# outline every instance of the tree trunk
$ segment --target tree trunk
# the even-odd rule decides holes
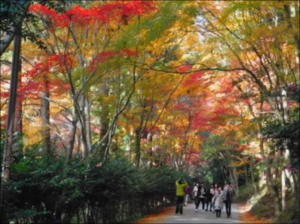
[[[286,179],[285,170],[284,167],[281,171],[281,193],[282,193],[281,197],[281,201],[282,211],[285,207],[286,197]]]
[[[101,121],[100,134],[100,141],[104,140],[100,146],[100,150],[99,154],[100,158],[99,157],[100,161],[102,161],[104,160],[106,147],[108,144],[108,137],[107,133],[109,129],[109,110],[108,105],[107,105],[103,103],[101,106],[100,123]],[[109,90],[106,82],[105,82],[101,85],[100,90],[101,94],[103,97],[107,97],[109,94]]]
[[[236,196],[238,197],[239,195],[239,190],[237,177],[236,173],[235,168],[229,168],[230,174],[231,174],[231,178],[233,181],[233,187],[235,191]]]
[[[278,217],[280,213],[281,209],[280,204],[281,206],[279,195],[279,190],[277,185],[273,184],[272,187],[272,192],[271,190],[273,197],[274,195],[274,201],[275,213],[275,217]]]
[[[138,168],[140,164],[141,154],[141,128],[136,128],[135,133],[135,163]]]
[[[12,68],[10,86],[10,92],[9,97],[7,117],[6,126],[5,143],[3,152],[2,171],[1,180],[0,203],[0,212],[1,216],[0,219],[1,223],[6,223],[6,211],[8,199],[8,187],[7,185],[9,180],[10,174],[10,168],[11,156],[13,140],[13,128],[15,112],[17,93],[18,75],[20,63],[21,39],[21,25],[16,32],[14,43]]]
[[[22,136],[23,130],[23,126],[22,118],[23,114],[22,98],[17,96],[19,95],[17,93],[16,102],[16,106],[14,120],[14,125],[13,132],[15,133],[14,136],[13,142],[15,142],[15,144],[11,147],[14,147],[16,151],[21,151],[23,147],[23,134]],[[19,65],[18,84],[18,86],[21,86],[22,82],[21,69],[21,61],[20,59]]]
[[[299,212],[300,208],[299,195],[299,175],[298,177],[298,181],[294,173],[292,165],[291,168],[288,172],[288,169],[287,172],[290,174],[286,176],[290,176],[289,175],[292,177],[289,177],[291,185],[292,185],[293,193],[296,200],[296,204]],[[299,142],[300,144],[299,139],[294,139],[292,140],[298,143],[294,145],[294,147],[293,148],[292,141],[288,141],[287,143],[289,148],[290,147],[293,151],[291,152],[295,152],[296,149],[298,153]],[[289,164],[293,164],[292,153],[290,153],[289,156]]]
[[[257,185],[255,181],[253,173],[254,173],[253,164],[253,158],[254,157],[250,156],[250,171],[251,179],[253,187],[255,194],[257,194]]]
[[[102,162],[103,158],[104,160],[106,147],[108,144],[108,137],[107,133],[109,129],[109,122],[108,113],[108,109],[105,104],[101,107],[104,109],[102,109],[100,117],[101,121],[100,135],[100,139],[102,142],[100,146],[100,158],[99,158]]]
[[[91,148],[89,146],[88,140],[90,136],[88,136],[88,130],[90,129],[89,125],[91,125],[87,122],[87,118],[90,116],[86,113],[89,112],[88,108],[85,107],[88,106],[88,102],[87,101],[85,91],[86,93],[85,87],[86,79],[83,73],[81,75],[81,90],[82,92],[80,97],[79,106],[80,110],[78,112],[79,121],[80,125],[81,135],[80,134],[81,140],[81,146],[84,156],[87,157]],[[78,54],[81,70],[83,70],[84,64],[84,60],[82,55],[80,54]]]
[[[150,153],[150,169],[152,166],[154,161],[155,164],[156,162],[153,155],[154,149],[152,143],[153,138],[151,133],[150,131],[147,135],[147,142],[151,144],[148,144],[151,146],[149,147]]]
[[[287,97],[287,93],[285,89],[282,89],[281,93],[282,97],[283,116],[283,122],[282,126],[284,126],[288,121],[289,123],[288,105]],[[286,182],[285,167],[283,167],[281,171],[282,173],[282,177],[281,181],[282,187],[281,185],[282,197],[282,201],[281,199],[282,205],[281,204],[283,210],[285,208],[286,200]],[[284,160],[284,164],[289,164],[290,152],[289,147],[288,149],[288,144],[287,140],[284,140],[283,145],[284,149],[283,156]]]
[[[287,21],[289,25],[289,28],[292,28],[290,27],[296,28],[295,25],[291,20],[291,18],[300,16],[299,15],[299,10],[297,10],[297,8],[299,9],[299,2],[289,2],[291,3],[286,3],[284,6],[285,12],[287,17]],[[300,62],[300,47],[299,32],[295,32],[294,36],[295,46],[295,56],[296,60],[295,60],[298,65]],[[297,14],[298,12],[298,16]]]
[[[42,140],[43,150],[46,156],[47,155],[51,155],[51,151],[50,132],[50,108],[49,97],[50,99],[49,83],[48,79],[44,74],[43,78],[44,84],[44,89],[46,89],[42,92],[41,103],[41,107],[42,127]]]
[[[159,166],[161,166],[165,165],[165,160],[167,148],[165,144],[165,139],[166,139],[164,135],[163,137],[161,147],[162,148],[161,153],[159,156]]]
[[[86,129],[87,139],[87,143],[89,151],[91,150],[92,146],[92,140],[91,127],[91,123],[90,108],[90,104],[88,99],[86,98],[85,97],[86,101],[85,99],[86,107],[85,105],[86,111]]]
[[[274,199],[275,215],[276,216],[278,216],[280,214],[281,208],[281,203],[279,195],[281,195],[280,194],[277,183],[276,182],[276,178],[274,181],[271,172],[270,164],[266,164],[266,171],[267,183],[268,189],[270,189],[269,193],[271,194]]]
[[[87,157],[89,153],[88,147],[87,144],[86,128],[85,124],[86,124],[85,120],[85,116],[84,111],[78,110],[76,110],[77,115],[75,116],[79,118],[78,121],[79,119],[80,136],[81,149],[84,157]]]
[[[262,155],[264,159],[264,163],[266,174],[266,179],[267,187],[268,191],[267,192],[271,194],[274,199],[275,211],[276,216],[278,216],[280,213],[280,206],[281,204],[279,196],[279,192],[278,187],[276,181],[273,180],[271,172],[271,168],[269,162],[268,160],[267,162],[267,158],[264,153],[263,143],[263,139],[261,137],[260,142],[260,148]]]
[[[16,108],[14,122],[14,131],[19,132],[17,133],[21,133],[23,132],[22,129],[22,115],[23,109],[22,104],[22,100],[21,98],[17,96],[16,103]],[[20,71],[21,73],[21,68],[22,64],[21,63],[21,59],[19,62],[19,67],[18,82],[18,86],[20,86],[22,81],[22,77]]]
[[[66,165],[68,165],[70,160],[71,160],[73,153],[74,149],[76,133],[77,125],[77,120],[72,120],[72,127],[71,134],[67,151],[67,156]]]

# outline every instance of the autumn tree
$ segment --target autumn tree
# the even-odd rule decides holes
[[[231,3],[215,2],[199,5],[199,16],[197,20],[198,29],[201,41],[200,46],[205,44],[206,54],[200,56],[197,61],[197,65],[203,69],[209,69],[214,68],[220,71],[235,71],[240,77],[234,78],[234,82],[239,84],[243,93],[248,95],[256,104],[250,104],[255,115],[257,117],[261,151],[261,156],[264,158],[268,157],[264,145],[262,130],[264,124],[260,123],[261,119],[266,120],[271,120],[275,119],[282,127],[289,123],[289,111],[293,106],[288,103],[287,90],[292,83],[299,85],[298,80],[299,74],[298,70],[299,66],[298,57],[299,57],[297,44],[299,35],[295,27],[297,26],[299,13],[295,2],[283,3],[270,2],[266,3],[249,1],[250,2],[237,2]],[[276,185],[272,180],[270,166],[266,165],[268,176],[269,189]],[[283,143],[284,151],[287,159],[285,163],[290,163],[290,153],[287,147],[287,142]],[[285,190],[284,177],[283,175],[282,190],[282,207],[284,207]],[[282,169],[283,174],[285,173],[285,169]],[[276,197],[279,195],[274,193]],[[211,43],[218,43],[217,45]]]

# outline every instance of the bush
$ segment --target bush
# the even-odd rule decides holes
[[[31,149],[15,156],[11,171],[11,179],[9,185],[9,212],[8,216],[10,220],[17,220],[22,223],[27,223],[31,222],[38,223],[70,223],[74,222],[87,223],[113,223],[124,222],[124,220],[130,220],[156,211],[157,209],[174,203],[175,195],[175,182],[178,177],[184,175],[166,167],[146,169],[138,169],[125,159],[116,158],[109,160],[101,166],[98,166],[81,158],[74,158],[66,165],[63,157],[41,157],[36,154],[37,149]]]
[[[252,190],[252,185],[244,185],[239,187],[239,195],[234,197],[234,203],[240,203],[245,202],[253,196],[254,192],[253,188]]]

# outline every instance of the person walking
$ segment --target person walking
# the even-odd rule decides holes
[[[198,194],[200,202],[201,204],[202,202],[202,211],[203,213],[205,208],[205,204],[206,188],[204,187],[204,183],[202,182],[201,182],[199,187]]]
[[[192,193],[195,205],[195,212],[199,211],[198,210],[199,205],[200,201],[199,197],[198,196],[199,185],[198,183],[194,183],[194,189],[193,187]]]
[[[216,184],[215,183],[213,191],[211,192],[213,192],[212,203],[212,211],[214,214],[215,210],[215,201],[217,196],[216,192],[217,194],[218,185]]]
[[[223,200],[224,200],[222,188],[221,186],[218,186],[218,190],[215,193],[215,201],[214,206],[215,204],[216,217],[221,217],[221,213],[223,206]]]
[[[206,202],[207,208],[206,206],[206,211],[208,211],[208,207],[209,207],[209,211],[212,211],[212,200],[214,193],[214,184],[212,183],[209,189],[209,191],[207,191]]]
[[[185,194],[185,198],[184,205],[186,206],[187,205],[189,201],[190,191],[190,187],[188,184],[184,189]]]
[[[231,208],[232,200],[233,188],[231,187],[231,183],[229,182],[228,181],[224,189],[223,194],[225,206],[227,217],[228,218],[232,217],[231,216]]]
[[[176,209],[175,213],[178,214],[178,213],[183,214],[183,210],[184,198],[185,194],[184,190],[187,185],[187,182],[181,177],[180,179],[175,182],[176,186],[176,195],[177,199],[176,204]]]

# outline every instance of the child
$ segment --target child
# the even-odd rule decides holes
[[[185,200],[184,205],[186,206],[187,205],[189,201],[190,189],[189,185],[187,185],[184,190],[185,194]]]

